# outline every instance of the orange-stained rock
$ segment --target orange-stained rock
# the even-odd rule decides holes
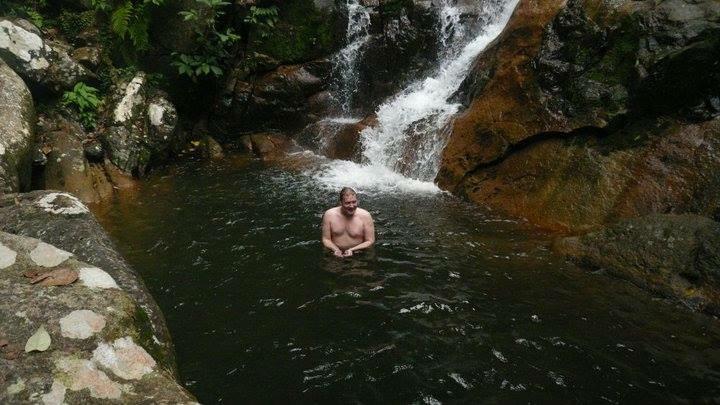
[[[250,150],[260,157],[264,160],[271,160],[276,158],[283,157],[286,153],[297,149],[297,146],[294,141],[287,136],[281,133],[269,132],[264,132],[262,133],[256,133],[249,135],[250,145]]]
[[[451,136],[443,154],[440,172],[437,178],[438,184],[443,188],[453,191],[466,173],[481,164],[492,162],[504,154],[509,143],[515,143],[540,132],[569,130],[567,123],[549,113],[543,104],[542,94],[534,78],[531,61],[541,46],[543,29],[551,22],[565,2],[561,0],[533,1],[520,1],[503,33],[477,61],[473,71],[481,76],[485,71],[492,71],[492,76],[466,110],[454,122]]]
[[[720,155],[716,152],[720,147],[720,118],[697,125],[679,125],[674,123],[648,139],[642,147],[620,149],[608,146],[610,140],[598,139],[592,135],[578,135],[571,139],[548,139],[539,141],[511,154],[501,162],[477,170],[464,181],[458,191],[478,203],[493,207],[513,216],[523,217],[544,228],[562,231],[583,231],[615,220],[659,213],[680,213],[691,212],[712,217],[720,215]]]
[[[622,219],[656,213],[693,213],[720,219],[720,159],[716,151],[720,143],[720,74],[709,68],[720,59],[720,41],[715,33],[720,5],[714,0],[663,2],[621,0],[613,3],[600,0],[537,1],[522,0],[501,36],[479,57],[458,96],[468,106],[455,120],[436,180],[441,187],[473,201],[553,230],[582,231]]]

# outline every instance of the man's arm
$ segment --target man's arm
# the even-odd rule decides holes
[[[347,250],[350,254],[355,251],[367,248],[371,246],[375,243],[375,235],[374,222],[371,215],[368,212],[366,217],[363,218],[364,238],[363,242]]]
[[[333,254],[337,256],[342,256],[342,250],[336,245],[332,242],[331,235],[331,222],[327,211],[323,214],[322,227],[322,242],[325,247],[333,251]]]

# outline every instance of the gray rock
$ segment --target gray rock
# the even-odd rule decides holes
[[[104,148],[110,160],[123,171],[142,176],[146,169],[153,164],[162,160],[177,150],[182,141],[180,133],[177,129],[178,116],[174,105],[168,101],[165,95],[148,84],[145,74],[140,72],[129,82],[118,84],[111,96],[110,108],[104,119],[110,125],[100,136]]]
[[[584,236],[563,238],[555,242],[555,250],[570,257],[580,265],[594,270],[601,269],[666,296],[678,298],[692,308],[720,315],[720,301],[716,295],[720,285],[720,223],[705,217],[690,214],[682,215],[657,214],[623,221]]]
[[[25,20],[11,20],[0,17],[0,57],[4,60],[20,75],[31,84],[38,84],[55,91],[72,88],[77,82],[89,80],[95,76],[91,72],[71,58],[68,53],[70,49],[68,45],[61,42],[43,39],[37,29]]]
[[[143,330],[147,331],[139,342],[161,367],[173,373],[175,369],[174,353],[170,337],[162,314],[141,279],[119,254],[108,236],[97,222],[84,204],[74,196],[66,193],[46,191],[36,191],[28,193],[0,195],[0,231],[17,235],[41,239],[48,244],[71,253],[79,260],[101,269],[108,274],[138,307],[135,316],[135,322]],[[88,275],[88,284],[99,284],[98,276]],[[9,311],[0,311],[1,315]],[[30,250],[35,249],[36,243]]]
[[[29,186],[30,180],[33,151],[35,114],[33,100],[29,90],[21,78],[6,64],[0,61],[0,193],[7,192],[16,192]]]
[[[30,283],[23,273],[36,269],[33,253],[41,245],[47,250],[60,250],[37,239],[0,232],[0,263],[4,264],[0,276],[0,321],[3,325],[2,336],[9,344],[4,349],[5,354],[0,360],[0,372],[3,376],[3,388],[0,392],[0,401],[4,403],[33,403],[38,402],[58,404],[98,403],[102,401],[115,400],[126,403],[144,402],[149,398],[158,403],[190,403],[196,400],[173,377],[172,369],[152,354],[154,342],[148,339],[153,333],[138,315],[144,311],[127,290],[116,285],[100,285],[94,281],[99,278],[113,280],[111,276],[96,264],[80,261],[68,254],[53,262],[52,266],[75,270],[81,278],[69,285],[48,287]],[[28,353],[18,350],[42,326],[50,336],[50,345],[46,350]]]
[[[88,161],[93,162],[102,162],[104,158],[104,150],[101,143],[96,140],[92,140],[83,145],[84,154]]]

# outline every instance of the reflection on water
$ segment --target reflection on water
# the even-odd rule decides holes
[[[336,201],[336,190],[327,190],[310,177],[263,166],[259,162],[241,159],[217,164],[188,163],[152,176],[133,196],[95,210],[127,258],[143,276],[165,314],[175,342],[182,381],[203,402],[400,402],[411,403],[468,402],[650,402],[716,400],[720,395],[720,329],[714,319],[689,312],[601,274],[582,272],[547,251],[548,237],[518,222],[502,218],[443,194],[360,194],[360,205],[371,212],[376,222],[378,244],[371,251],[341,260],[324,252],[319,240],[321,213]]]

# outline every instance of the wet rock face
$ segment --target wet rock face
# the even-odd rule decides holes
[[[613,5],[597,5],[598,1],[569,1],[546,30],[542,46],[536,58],[539,84],[551,95],[551,108],[562,115],[582,117],[593,125],[602,126],[622,114],[680,114],[688,118],[697,113],[691,111],[705,108],[704,103],[720,96],[720,78],[714,69],[709,67],[720,63],[720,44],[717,39],[720,32],[720,5],[714,1],[692,1],[676,0],[658,3],[649,1],[639,2],[619,2]],[[719,112],[710,104],[712,110],[704,113],[710,118]]]
[[[138,73],[131,81],[118,84],[111,96],[111,106],[105,117],[108,126],[100,133],[100,139],[109,159],[121,170],[136,175],[143,175],[148,167],[163,160],[178,150],[182,141],[180,134],[177,130],[178,116],[174,105],[168,101],[165,95],[148,84],[145,73]]]
[[[35,119],[35,113],[33,100],[29,90],[21,78],[8,66],[0,60],[0,193],[16,192],[29,186],[30,181],[32,154],[32,147],[35,135],[34,125]]]
[[[68,285],[46,286],[30,283],[25,273],[59,268],[80,272],[87,268],[94,268],[94,277],[113,280],[108,273],[78,260],[70,253],[36,239],[0,232],[0,287],[2,298],[0,317],[3,329],[0,333],[7,342],[0,360],[0,400],[4,403],[28,403],[40,400],[45,403],[85,403],[113,399],[128,403],[141,402],[151,398],[158,402],[186,403],[194,402],[194,398],[171,377],[173,369],[166,369],[149,354],[146,336],[153,333],[138,318],[137,313],[143,310],[124,289],[112,284],[87,283],[82,279]],[[30,352],[18,350],[41,326],[51,338],[47,350]]]
[[[28,193],[0,195],[0,231],[32,238],[42,238],[42,244],[35,242],[28,250],[28,257],[32,251],[39,262],[34,264],[37,268],[43,264],[61,266],[70,259],[66,255],[71,253],[75,259],[84,263],[75,267],[79,272],[79,279],[76,284],[81,284],[89,288],[109,292],[119,289],[142,311],[133,315],[136,326],[146,332],[134,339],[157,361],[161,368],[172,371],[175,367],[172,345],[162,314],[140,278],[127,264],[115,249],[111,241],[86,207],[77,197],[66,193],[45,191],[36,191]],[[108,317],[105,312],[92,310],[97,313]],[[72,310],[93,309],[79,307]],[[67,310],[59,319],[69,314]],[[11,261],[5,258],[5,263]]]
[[[39,30],[30,23],[24,20],[11,20],[0,17],[0,57],[4,60],[17,72],[32,85],[38,85],[57,92],[66,89],[71,89],[76,82],[88,80],[94,76],[91,72],[74,60],[68,53],[70,49],[68,45],[60,42],[43,39]]]
[[[720,284],[720,223],[704,217],[689,215],[652,215],[619,222],[609,227],[578,237],[560,238],[554,245],[555,250],[569,257],[580,265],[593,270],[603,270],[666,296],[679,298],[683,303],[696,310],[703,310],[716,315],[720,314],[720,295],[718,291]]]
[[[372,7],[370,34],[369,42],[365,45],[362,57],[358,64],[358,86],[356,95],[353,97],[355,106],[365,115],[370,114],[380,101],[396,92],[420,76],[429,66],[433,66],[440,50],[437,31],[439,25],[436,14],[436,9],[430,5],[419,2],[387,1],[383,0],[367,5]]]
[[[440,186],[512,215],[522,216],[546,228],[577,232],[620,219],[659,213],[694,213],[716,218],[720,202],[717,147],[719,140],[717,107],[720,79],[714,66],[720,64],[718,33],[720,6],[716,1],[626,1],[575,0],[545,2],[541,5],[522,0],[501,37],[479,58],[458,97],[469,107],[454,120],[451,137],[445,150],[437,180]]]

